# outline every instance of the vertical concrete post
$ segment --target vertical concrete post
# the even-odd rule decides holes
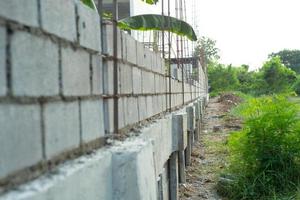
[[[198,101],[194,103],[195,109],[195,118],[196,116],[195,122],[196,120],[195,127],[194,135],[195,137],[195,141],[198,141],[199,139],[199,133],[200,129],[199,124],[200,116],[200,112],[199,103],[200,105],[199,101]]]
[[[179,181],[180,183],[184,183],[186,182],[185,169],[185,155],[183,150],[182,150],[178,152],[178,164],[179,172],[178,170],[179,174]]]
[[[185,164],[186,166],[190,166],[191,164],[191,155],[192,151],[193,141],[192,136],[193,138],[193,132],[189,130],[188,131],[188,137],[187,146],[185,150]]]
[[[176,138],[176,134],[178,139],[177,144],[175,144],[177,148],[174,148],[173,146],[173,150],[178,151],[178,171],[179,181],[180,183],[184,183],[186,182],[185,169],[185,153],[184,151],[187,146],[187,139],[188,141],[187,134],[187,117],[186,113],[182,113],[174,115],[173,114],[172,130],[173,138]]]
[[[185,151],[186,166],[189,166],[191,163],[191,156],[193,143],[194,137],[194,107],[192,106],[190,106],[186,108],[187,116],[187,128],[188,136],[187,147]]]
[[[178,164],[178,152],[173,152],[170,157],[169,163],[169,167],[170,187],[170,200],[177,200],[178,198]]]
[[[159,200],[163,200],[163,187],[162,178],[162,174],[159,175],[158,185],[157,183],[158,188],[157,192],[158,190],[157,199]]]

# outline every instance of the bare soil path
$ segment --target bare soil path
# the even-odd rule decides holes
[[[203,120],[200,141],[195,144],[192,155],[192,165],[188,167],[186,172],[187,182],[180,185],[180,200],[219,200],[224,199],[217,194],[216,189],[219,174],[226,165],[226,159],[228,152],[225,144],[229,133],[240,128],[240,120],[228,115],[231,107],[237,104],[239,100],[234,97],[228,97],[226,98],[218,97],[210,100]]]

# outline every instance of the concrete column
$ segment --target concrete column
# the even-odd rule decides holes
[[[170,183],[170,200],[177,200],[178,198],[178,164],[178,152],[173,152],[170,157],[169,164]]]
[[[184,183],[186,182],[185,167],[185,155],[184,150],[180,150],[178,153],[178,161],[179,177],[179,181],[180,183]]]

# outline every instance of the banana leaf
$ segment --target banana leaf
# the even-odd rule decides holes
[[[159,1],[157,0],[141,0],[147,3],[148,4],[155,4]]]
[[[97,8],[93,0],[81,0],[81,2],[84,2],[82,3],[91,8],[92,8],[92,9],[97,11]]]
[[[145,14],[147,15],[140,15],[129,17],[126,18],[118,21],[118,25],[121,29],[130,30],[138,30],[142,31],[155,30],[162,30],[169,31],[176,34],[183,36],[186,36],[189,40],[196,41],[197,41],[197,37],[192,27],[187,23],[181,20],[171,17],[159,15],[149,14]],[[170,19],[170,24],[169,22]]]

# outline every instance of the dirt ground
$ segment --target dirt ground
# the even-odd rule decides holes
[[[216,186],[220,172],[226,165],[226,159],[228,152],[225,144],[229,133],[235,130],[240,129],[241,125],[241,121],[228,114],[231,108],[240,102],[239,98],[230,94],[225,94],[220,97],[212,98],[206,109],[201,133],[200,141],[195,144],[192,154],[192,165],[188,167],[186,172],[187,182],[184,184],[180,184],[180,200],[217,200],[226,199],[219,196],[216,191]]]

